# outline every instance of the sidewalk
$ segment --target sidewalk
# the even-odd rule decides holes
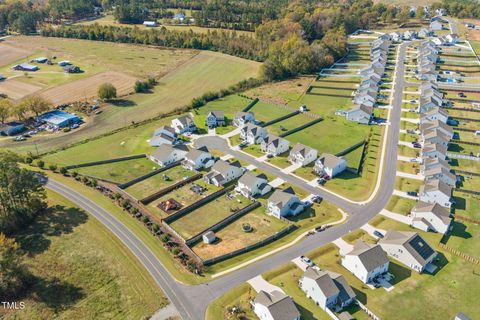
[[[277,179],[272,180],[269,184],[274,188],[278,187],[279,186],[285,182],[285,181],[279,178],[275,178]]]
[[[409,122],[414,124],[418,124],[420,123],[420,119],[404,118],[403,117],[399,119],[402,121]]]

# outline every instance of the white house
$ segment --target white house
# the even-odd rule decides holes
[[[427,203],[432,204],[437,203],[443,207],[450,208],[451,206],[452,187],[437,179],[426,181],[425,185],[420,186],[419,195],[419,200]]]
[[[187,147],[183,145],[171,145],[166,143],[160,145],[153,154],[148,156],[149,159],[154,162],[161,166],[161,167],[169,165],[184,158],[188,151]]]
[[[260,320],[300,320],[301,316],[292,298],[277,290],[275,290],[269,293],[262,290],[258,292],[256,298],[252,302],[252,307],[254,312]]]
[[[389,230],[382,239],[380,239],[378,243],[387,254],[411,269],[417,272],[421,273],[433,260],[437,256],[437,252],[417,233],[411,232],[405,232],[393,230]]]
[[[247,123],[240,131],[240,136],[243,141],[249,144],[259,144],[266,137],[268,133],[266,129],[252,123]]]
[[[317,157],[317,150],[304,145],[299,143],[297,143],[292,149],[289,154],[289,161],[293,164],[300,164],[303,166],[305,166],[309,164],[314,161]]]
[[[267,177],[263,174],[256,175],[250,172],[246,172],[238,181],[237,188],[236,186],[236,191],[240,193],[244,196],[248,198],[253,198],[257,196],[262,196],[266,194],[271,191],[272,187],[268,183]]]
[[[439,167],[443,167],[449,170],[450,170],[450,167],[447,161],[437,158],[425,158],[423,162],[420,167],[420,173],[425,176],[425,172],[432,169]]]
[[[236,113],[234,117],[233,123],[236,127],[240,127],[240,128],[244,126],[248,123],[253,123],[255,122],[255,118],[253,113],[251,112],[244,112],[240,111]]]
[[[292,188],[288,188],[284,190],[277,189],[269,198],[267,202],[267,208],[269,212],[278,218],[283,217],[291,216],[295,216],[301,213],[304,209],[304,205],[296,195]]]
[[[196,132],[197,128],[193,120],[190,116],[186,115],[185,115],[178,118],[176,118],[171,121],[171,125],[174,129],[177,134],[191,133]]]
[[[378,244],[376,245],[371,245],[359,240],[354,245],[352,251],[349,252],[343,257],[341,262],[344,267],[352,273],[364,283],[369,283],[380,275],[382,275],[388,272],[389,262],[387,255]]]
[[[437,20],[433,20],[435,21],[430,22],[430,27],[429,25],[430,30],[437,31],[442,30],[443,26],[443,24],[439,21]]]
[[[178,142],[177,135],[175,131],[176,130],[169,126],[163,126],[157,129],[156,129],[152,137],[149,142],[150,145],[153,146],[157,147],[164,143],[169,144],[175,144]]]
[[[315,163],[314,170],[317,174],[321,175],[326,174],[332,178],[341,173],[347,168],[347,164],[346,160],[340,157],[326,153],[322,153]]]
[[[411,217],[413,218],[411,225],[416,228],[425,231],[431,231],[440,233],[444,234],[448,231],[452,221],[452,219],[448,210],[436,203],[432,204],[422,202],[418,202],[416,206],[412,209],[411,213]]]
[[[343,276],[334,272],[317,270],[312,268],[307,268],[307,269],[302,277],[299,281],[299,285],[302,291],[304,291],[307,297],[313,300],[322,310],[342,308],[351,304],[354,300],[356,295]]]
[[[420,122],[422,124],[431,121],[438,121],[442,122],[446,124],[450,115],[448,113],[444,108],[434,107],[432,108],[421,115]]]
[[[261,145],[261,150],[268,155],[276,156],[286,152],[289,150],[289,141],[285,139],[272,134],[269,134],[262,140]]]
[[[449,34],[445,36],[446,39],[449,44],[455,44],[457,43],[459,38],[457,34]]]
[[[192,170],[199,170],[209,168],[213,165],[215,161],[213,156],[211,155],[206,147],[202,147],[197,149],[192,149],[186,154],[184,159],[182,162],[182,166],[187,169]]]
[[[442,144],[425,143],[421,151],[422,158],[428,158],[426,157],[434,158],[438,158],[442,160],[446,160],[446,156],[447,148]]]
[[[437,179],[450,186],[455,187],[456,185],[457,180],[456,175],[451,172],[447,167],[439,166],[429,169],[424,172],[426,182],[427,181],[429,181]]]
[[[373,109],[371,106],[361,105],[357,105],[347,111],[346,114],[346,119],[350,121],[352,121],[363,124],[369,124],[372,118],[373,113]]]
[[[208,183],[213,184],[217,186],[222,186],[227,183],[231,181],[240,177],[243,173],[240,163],[237,161],[233,163],[229,163],[222,160],[218,160],[212,167],[209,173],[204,176],[204,180]]]
[[[430,144],[439,144],[445,146],[443,147],[448,147],[451,138],[447,135],[442,132],[439,128],[434,128],[436,129],[430,129],[422,132],[421,137],[421,142],[423,145]]]
[[[219,126],[224,126],[225,124],[225,118],[224,111],[218,110],[212,110],[207,114],[206,119],[206,123],[207,127],[212,128]]]

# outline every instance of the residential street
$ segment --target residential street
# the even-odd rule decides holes
[[[212,301],[231,289],[253,278],[266,271],[290,261],[302,254],[338,239],[353,230],[361,227],[383,210],[393,192],[396,174],[397,154],[403,88],[405,84],[404,79],[404,62],[408,42],[400,45],[394,81],[392,106],[383,162],[382,183],[377,193],[372,200],[364,204],[355,203],[324,190],[312,186],[303,180],[290,175],[239,151],[231,150],[224,139],[212,136],[199,138],[196,142],[196,146],[204,145],[218,149],[271,174],[291,184],[323,197],[327,201],[331,202],[350,214],[349,219],[343,224],[335,226],[323,232],[307,237],[286,249],[208,283],[194,286],[186,285],[177,282],[149,249],[128,228],[102,208],[77,192],[53,180],[47,181],[47,187],[67,198],[99,220],[123,242],[147,269],[155,281],[163,290],[184,320],[199,320],[204,319],[206,308]]]

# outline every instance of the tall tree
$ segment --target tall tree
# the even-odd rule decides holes
[[[0,123],[5,123],[6,119],[10,116],[11,113],[13,108],[13,103],[10,101],[6,99],[1,99],[0,102]]]
[[[24,285],[24,277],[25,279],[23,268],[21,262],[21,256],[18,244],[13,239],[7,238],[4,233],[0,233],[0,301],[11,301],[11,297],[13,297],[21,290]]]
[[[42,97],[38,95],[34,95],[26,98],[22,101],[22,105],[23,104],[25,109],[34,114],[37,116],[42,113],[47,111],[51,109],[51,105],[47,100]]]

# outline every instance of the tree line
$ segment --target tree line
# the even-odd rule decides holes
[[[0,123],[5,123],[10,117],[14,117],[21,121],[25,121],[32,115],[37,116],[44,112],[49,111],[52,107],[51,103],[46,100],[40,96],[36,95],[32,95],[25,98],[18,103],[14,103],[9,100],[4,98],[0,98]]]

